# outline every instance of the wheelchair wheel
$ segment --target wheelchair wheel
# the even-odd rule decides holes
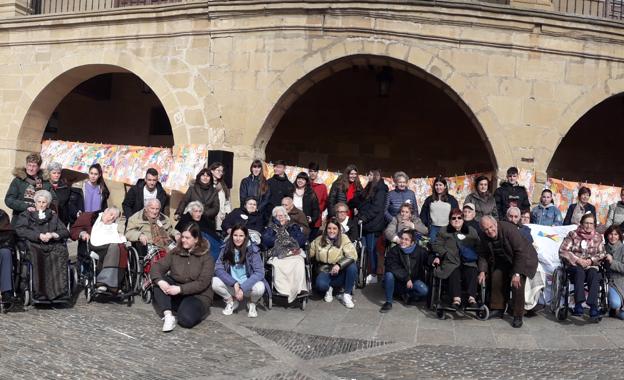
[[[134,296],[129,296],[127,300],[127,306],[130,307],[131,307],[134,302]]]
[[[562,267],[559,267],[554,270],[552,277],[551,292],[552,297],[550,306],[551,308],[551,312],[557,315],[558,311],[565,302],[563,302],[563,296],[562,292],[563,288],[566,282],[564,270]]]
[[[143,302],[147,304],[149,304],[152,302],[153,294],[152,289],[146,289],[141,291],[141,297]]]
[[[84,291],[85,292],[85,296],[87,303],[91,303],[93,300],[94,295],[94,291],[92,287],[91,286],[87,286]]]
[[[476,316],[478,320],[483,321],[484,321],[488,320],[489,316],[489,309],[486,305],[482,305],[480,309],[476,312]]]
[[[446,319],[446,315],[445,310],[438,305],[434,305],[433,307],[437,318],[441,320],[442,320]]]
[[[368,261],[367,256],[367,251],[362,248],[360,256],[358,259],[358,275],[356,284],[358,289],[363,289],[366,285],[367,269]]]
[[[265,305],[267,308],[267,309],[271,310],[273,306],[273,301],[271,297],[269,296],[268,295],[265,299]]]
[[[28,306],[31,304],[32,300],[31,293],[29,289],[25,289],[23,293],[23,302],[24,306]]]
[[[566,306],[560,306],[556,309],[555,314],[558,321],[563,321],[567,319],[569,310],[568,309]]]
[[[140,281],[142,268],[137,250],[133,247],[127,248],[128,254],[127,275],[129,291],[136,293],[140,290]]]

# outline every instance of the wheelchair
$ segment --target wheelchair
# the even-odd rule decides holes
[[[23,294],[23,288],[21,284],[22,272],[22,255],[20,250],[15,247],[11,250],[12,267],[11,270],[11,280],[14,298],[10,302],[0,298],[0,313],[7,313],[11,309],[13,309],[17,306],[23,310],[23,300],[20,298]]]
[[[274,268],[269,261],[268,251],[262,251],[262,256],[264,264],[265,274],[265,278],[271,288],[272,296],[268,296],[268,292],[263,295],[264,303],[268,310],[272,309],[274,298],[285,299],[287,304],[288,295],[279,293],[276,289],[274,279]],[[306,284],[307,291],[303,291],[298,294],[293,302],[293,303],[298,302],[302,311],[305,309],[309,301],[309,298],[312,292],[312,266],[309,258],[308,251],[309,244],[300,249],[305,253],[303,257],[305,266]]]
[[[562,265],[556,268],[553,273],[552,278],[551,290],[552,298],[550,307],[552,312],[558,321],[565,321],[568,317],[570,313],[570,301],[574,299],[575,290],[571,282],[570,276],[567,271],[569,265],[562,261]],[[608,272],[605,266],[601,264],[598,271],[601,276],[600,283],[600,288],[598,298],[599,309],[603,315],[609,310],[608,302],[609,284]],[[582,291],[588,291],[586,285]],[[596,322],[600,321],[600,317]]]
[[[369,259],[368,254],[363,243],[363,224],[361,220],[358,220],[358,239],[354,243],[356,250],[358,259],[357,260],[358,273],[356,283],[356,287],[359,289],[363,289],[366,285],[366,279],[369,273],[368,262]]]
[[[33,265],[30,259],[30,255],[28,249],[28,242],[19,239],[17,246],[16,258],[17,268],[16,276],[14,279],[14,291],[23,301],[24,306],[39,305],[56,305],[61,304],[70,306],[74,304],[74,298],[79,282],[78,271],[75,265],[68,258],[66,269],[67,274],[66,293],[59,297],[52,300],[38,297],[35,293],[33,279]]]
[[[140,266],[141,265],[137,250],[128,250],[125,244],[119,244],[120,255],[125,256],[125,260],[121,258],[126,264],[123,273],[123,277],[119,281],[120,286],[117,292],[109,290],[99,290],[97,286],[97,269],[100,258],[98,254],[88,248],[89,242],[81,242],[85,245],[81,249],[87,249],[89,260],[83,264],[84,274],[84,293],[88,304],[96,298],[101,296],[121,300],[126,300],[129,307],[134,303],[134,298],[137,293],[139,280],[141,275]]]
[[[485,321],[489,319],[489,309],[486,304],[487,296],[486,292],[487,286],[483,284],[479,284],[476,300],[477,304],[474,306],[466,306],[456,309],[450,306],[451,300],[447,296],[446,292],[448,285],[443,279],[436,277],[433,273],[433,267],[430,267],[427,273],[430,291],[429,306],[435,313],[437,317],[442,320],[446,319],[448,313],[454,313],[469,314],[473,316],[478,320]],[[468,297],[464,294],[461,299],[465,301]],[[466,304],[462,301],[462,305]]]
[[[165,257],[173,246],[163,249],[153,244],[149,244],[145,247],[140,243],[127,243],[126,247],[128,251],[129,261],[130,263],[130,257],[135,257],[138,263],[137,267],[135,269],[137,274],[135,284],[134,292],[141,296],[141,300],[147,304],[151,304],[153,297],[153,285],[150,274],[151,266],[158,261]]]

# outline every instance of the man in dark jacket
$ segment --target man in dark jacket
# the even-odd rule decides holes
[[[294,190],[294,186],[289,180],[285,174],[286,163],[282,160],[277,160],[274,164],[274,176],[267,180],[270,193],[270,198],[265,211],[268,220],[274,207],[281,205],[282,199],[286,196],[292,196]]]
[[[350,218],[348,214],[349,212],[349,208],[346,203],[340,202],[334,206],[334,213],[335,217],[342,227],[344,233],[349,237],[350,241],[355,243],[359,238],[359,232],[360,234],[358,223],[355,218]]]
[[[302,231],[307,239],[310,233],[310,229],[308,221],[306,216],[303,211],[294,206],[293,200],[290,195],[284,197],[281,202],[281,206],[285,208],[291,221],[292,221],[301,227]]]
[[[5,204],[13,211],[11,224],[15,225],[18,215],[26,210],[35,211],[33,196],[37,190],[48,190],[52,195],[54,203],[56,200],[56,195],[49,180],[48,173],[40,169],[42,162],[41,156],[37,153],[31,153],[26,158],[26,166],[13,169],[14,178],[11,183],[5,197]]]
[[[486,273],[491,276],[490,318],[502,317],[511,287],[513,306],[513,327],[518,328],[522,326],[522,319],[524,312],[524,288],[527,277],[532,278],[536,273],[538,262],[537,253],[533,247],[520,233],[515,225],[505,221],[497,222],[492,216],[483,216],[480,222],[484,235],[480,245],[478,265],[480,273],[479,278],[480,283],[485,284]]]
[[[526,209],[530,209],[530,202],[526,188],[518,183],[519,170],[515,167],[510,167],[507,171],[507,182],[503,182],[496,190],[494,194],[499,217],[502,218],[506,213],[509,207],[515,206],[522,210]]]
[[[161,209],[160,212],[163,213],[169,201],[169,197],[161,184],[158,180],[158,172],[153,168],[149,168],[146,172],[145,179],[139,179],[135,185],[129,189],[122,203],[123,211],[127,221],[132,216],[143,209],[146,200],[155,198],[159,200],[161,205]]]

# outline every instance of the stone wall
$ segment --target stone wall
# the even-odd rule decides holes
[[[235,152],[235,183],[248,172],[249,159],[263,157],[270,137],[289,106],[319,80],[330,77],[339,67],[327,64],[336,61],[349,65],[352,60],[402,66],[407,72],[437,84],[466,111],[491,154],[500,174],[511,164],[535,169],[539,180],[543,180],[552,155],[571,126],[594,105],[624,89],[624,37],[619,24],[527,11],[452,2],[377,3],[265,2],[211,1],[149,8],[121,9],[85,14],[13,18],[0,21],[0,60],[4,66],[0,78],[0,168],[7,169],[22,161],[27,151],[37,150],[47,119],[66,94],[84,80],[106,72],[130,72],[141,78],[160,99],[170,119],[176,144],[195,142]],[[9,169],[0,171],[0,193],[4,193],[10,179]]]

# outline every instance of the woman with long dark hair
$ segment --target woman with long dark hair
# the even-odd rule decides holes
[[[320,216],[319,204],[316,195],[311,186],[308,174],[304,172],[300,172],[297,176],[294,183],[293,202],[296,207],[303,211],[305,215],[310,228],[314,228],[313,227]]]
[[[240,184],[239,195],[241,207],[244,207],[246,200],[251,197],[255,198],[257,201],[257,207],[258,211],[261,215],[265,215],[265,210],[270,198],[270,190],[265,176],[263,172],[263,161],[256,159],[250,164],[250,175],[242,179]]]
[[[348,308],[353,308],[352,292],[357,275],[357,253],[353,244],[346,235],[342,233],[342,229],[340,223],[334,218],[330,218],[326,224],[323,233],[312,242],[310,249],[310,257],[316,261],[315,269],[317,274],[316,282],[316,289],[319,293],[324,294],[324,300],[330,303],[333,299],[333,288],[344,288],[344,293],[341,297],[341,302]]]
[[[231,315],[238,307],[246,296],[248,299],[248,317],[253,318],[257,317],[256,304],[262,297],[266,289],[270,293],[270,288],[264,278],[264,267],[259,248],[250,240],[248,229],[242,225],[235,225],[231,230],[230,236],[221,252],[216,264],[215,276],[212,281],[213,290],[224,299],[226,305],[223,311],[223,315]]]
[[[384,230],[385,226],[385,219],[384,214],[386,198],[388,192],[388,188],[383,179],[379,170],[375,169],[370,171],[367,176],[369,180],[366,186],[359,196],[352,202],[358,210],[357,217],[362,223],[364,239],[363,243],[369,256],[369,260],[371,272],[366,278],[366,282],[372,284],[377,283],[377,271],[378,263],[377,240]]]
[[[219,205],[219,211],[216,217],[216,231],[221,231],[222,230],[221,226],[222,222],[225,218],[225,216],[231,212],[230,190],[227,186],[224,180],[224,165],[220,162],[215,162],[208,166],[208,169],[212,177],[213,186],[218,195]]]
[[[107,201],[110,195],[110,192],[103,177],[103,169],[99,163],[94,163],[89,167],[87,179],[71,188],[68,205],[69,223],[73,224],[81,212],[88,212],[99,213],[109,207]]]
[[[353,217],[353,207],[351,207],[350,201],[356,197],[363,189],[358,176],[358,171],[356,165],[348,165],[344,171],[332,185],[330,191],[328,201],[328,208],[329,217],[334,216],[334,207],[337,203],[342,202],[350,206],[349,216]]]
[[[202,216],[204,220],[203,224],[208,223],[208,229],[212,231],[216,231],[216,218],[220,210],[220,206],[218,194],[213,185],[213,178],[211,172],[208,168],[203,168],[197,174],[194,181],[191,181],[187,190],[183,198],[178,205],[175,214],[175,219],[179,221],[187,211],[187,206],[194,201],[200,202],[203,207]]]
[[[198,324],[208,315],[213,296],[211,285],[214,272],[214,262],[209,252],[208,242],[202,238],[199,226],[195,223],[191,223],[184,228],[176,247],[165,256],[152,265],[150,273],[154,286],[154,300],[164,315],[162,332],[168,332],[174,329],[176,323],[185,328],[191,328]],[[173,312],[177,313],[177,319],[173,316]]]
[[[459,208],[458,202],[453,196],[448,193],[448,186],[445,178],[439,175],[434,181],[432,192],[426,199],[421,210],[420,217],[422,221],[429,229],[429,237],[432,242],[434,241],[440,229],[447,226],[449,222],[449,215],[452,209]]]

